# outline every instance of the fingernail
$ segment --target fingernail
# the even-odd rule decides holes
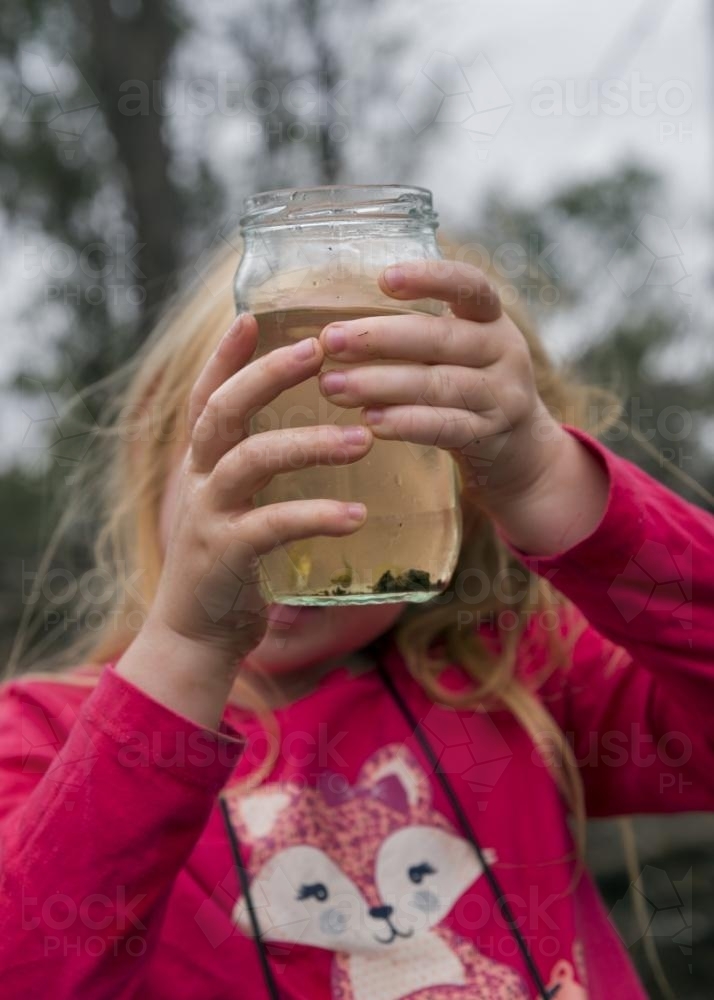
[[[325,344],[326,348],[329,353],[336,353],[344,350],[346,343],[346,335],[344,329],[336,326],[327,327],[325,334]]]
[[[308,360],[314,356],[316,348],[316,338],[306,338],[297,342],[293,347],[294,356],[300,360]]]
[[[323,374],[320,379],[320,385],[322,390],[327,394],[335,394],[343,391],[346,384],[346,377],[344,373],[332,371]]]
[[[224,333],[217,345],[215,349],[215,354],[220,354],[225,345],[229,345],[233,339],[237,337],[240,332],[242,326],[244,314],[239,314],[234,320],[228,329]]]
[[[368,423],[377,424],[382,422],[384,416],[384,412],[382,409],[374,408],[369,408],[364,411],[364,417]]]
[[[366,429],[362,426],[354,425],[343,428],[343,437],[348,443],[361,444],[366,440]]]
[[[366,516],[366,508],[364,504],[360,503],[349,503],[347,507],[348,516],[355,521],[362,521]]]
[[[383,276],[385,283],[390,290],[395,291],[403,287],[406,282],[406,276],[404,272],[401,268],[392,266],[386,269]]]

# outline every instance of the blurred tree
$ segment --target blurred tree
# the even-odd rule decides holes
[[[63,328],[55,340],[58,364],[77,386],[94,383],[134,353],[191,256],[251,190],[287,185],[329,184],[344,179],[349,170],[345,161],[347,109],[341,104],[343,87],[360,76],[347,62],[355,57],[331,6],[319,0],[267,0],[257,17],[248,8],[226,22],[230,53],[229,75],[203,55],[184,59],[197,29],[177,0],[43,0],[11,0],[0,12],[0,74],[17,97],[12,113],[0,121],[1,209],[23,235],[26,276],[37,280],[43,300],[32,304],[33,323],[50,317]],[[208,148],[210,128],[220,114],[229,115],[245,157],[229,189]],[[373,7],[373,0],[362,0],[341,12],[353,22]],[[182,160],[182,133],[197,135],[190,152],[190,170]],[[369,94],[351,95],[365,105]]]
[[[245,17],[232,32],[233,43],[242,56],[245,78],[257,84],[254,100],[261,123],[262,148],[256,159],[263,171],[261,185],[264,189],[294,185],[302,172],[306,184],[330,184],[338,181],[344,172],[342,132],[338,124],[347,113],[340,103],[339,91],[346,75],[341,71],[339,53],[329,33],[329,9],[321,0],[300,0],[288,6],[281,0],[268,0],[263,5],[261,18]],[[311,104],[313,111],[305,114],[305,108]],[[284,39],[282,45],[276,45],[276,38]],[[292,38],[296,44],[284,44]]]
[[[164,124],[156,104],[148,100],[135,109],[121,107],[121,97],[131,88],[154,95],[168,73],[171,55],[184,28],[171,2],[149,4],[134,0],[8,0],[0,10],[0,77],[16,99],[0,122],[0,205],[6,224],[23,242],[23,274],[38,290],[28,309],[28,320],[36,329],[55,329],[54,356],[40,351],[31,371],[16,378],[22,393],[40,395],[28,403],[29,411],[42,411],[29,430],[48,430],[44,467],[11,470],[0,479],[0,543],[7,557],[0,582],[4,595],[3,640],[16,629],[22,605],[16,581],[34,571],[61,493],[66,447],[72,447],[73,432],[58,425],[68,419],[47,384],[67,385],[71,394],[99,380],[131,356],[147,332],[154,314],[170,289],[180,262],[181,235],[188,216],[186,194],[172,180]],[[204,188],[190,199],[193,211],[210,199],[212,192]],[[80,562],[88,555],[77,536],[69,541]],[[103,399],[98,394],[91,403],[95,414]]]
[[[1,186],[0,202],[11,224],[22,231],[27,276],[44,278],[44,303],[35,303],[34,320],[39,323],[57,306],[62,307],[64,323],[56,347],[64,373],[81,386],[96,381],[134,352],[172,282],[180,260],[181,233],[185,201],[169,173],[170,158],[160,114],[152,101],[126,109],[120,101],[128,87],[154,94],[166,76],[172,52],[183,29],[171,3],[142,4],[136,0],[70,0],[40,3],[11,0],[1,10],[2,73],[19,96],[14,115],[6,117],[0,129],[0,157],[6,182]]]

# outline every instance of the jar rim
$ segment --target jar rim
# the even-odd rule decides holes
[[[283,188],[254,193],[245,199],[240,223],[243,230],[261,226],[325,223],[344,220],[413,220],[436,227],[437,214],[433,210],[432,191],[423,187],[399,184],[346,184],[317,186],[304,188]]]

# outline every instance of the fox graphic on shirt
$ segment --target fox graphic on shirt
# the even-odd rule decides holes
[[[398,744],[381,748],[366,761],[353,787],[339,774],[323,774],[316,788],[269,784],[252,793],[230,797],[231,818],[241,840],[250,846],[251,893],[263,939],[316,946],[334,952],[332,971],[332,1000],[527,1000],[532,994],[517,971],[480,953],[472,943],[441,924],[461,896],[484,872],[472,845],[454,831],[447,818],[433,808],[429,780],[409,750]],[[575,982],[572,964],[561,959],[552,970],[551,983],[558,1000],[587,1000],[584,988]],[[233,918],[244,932],[251,933],[245,901],[237,901]],[[486,861],[495,862],[495,851],[485,850]]]

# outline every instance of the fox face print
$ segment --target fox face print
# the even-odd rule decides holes
[[[440,924],[461,896],[482,874],[482,867],[471,845],[454,831],[446,817],[433,808],[428,778],[410,752],[398,744],[384,747],[368,759],[352,787],[338,774],[324,774],[315,788],[268,785],[249,795],[231,798],[231,817],[241,840],[251,846],[252,893],[264,939],[316,946],[336,952],[333,973],[333,997],[384,1000],[421,997],[423,989],[435,1000],[442,996],[518,1000],[529,995],[518,973],[480,954],[473,945]],[[233,918],[247,934],[250,928],[245,901],[239,900]],[[487,852],[487,860],[495,861],[494,851]]]

